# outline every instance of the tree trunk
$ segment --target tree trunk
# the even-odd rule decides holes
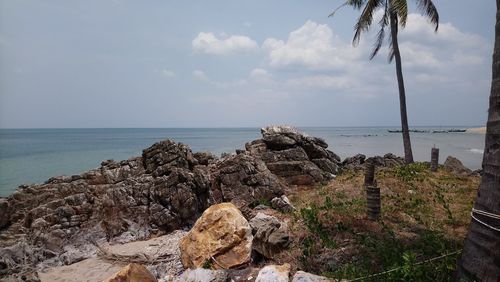
[[[474,206],[475,209],[485,211],[494,214],[500,215],[500,9],[500,0],[497,0],[497,9],[494,52],[493,55],[493,76],[491,88],[489,110],[486,135],[485,140],[485,148],[483,158],[483,173],[480,186]],[[474,213],[475,217],[491,227],[482,224],[476,220],[472,218],[469,228],[461,258],[458,263],[454,279],[460,281],[465,279],[483,281],[500,281],[500,232],[490,228],[500,228],[500,220]]]
[[[405,159],[405,164],[413,163],[413,157],[410,138],[407,115],[406,103],[405,90],[403,76],[402,71],[401,58],[399,48],[397,34],[398,36],[398,20],[396,12],[391,12],[390,15],[391,35],[392,39],[392,45],[394,53],[394,57],[396,62],[396,71],[398,83],[399,91],[400,108],[402,132],[404,149]]]

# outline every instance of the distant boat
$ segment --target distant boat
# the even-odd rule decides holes
[[[459,133],[466,132],[466,129],[451,129],[447,130],[409,130],[409,132],[416,133]],[[386,130],[390,133],[402,133],[402,131],[400,130]]]
[[[409,130],[409,132],[416,133],[428,133],[431,131],[427,130]],[[402,130],[388,130],[389,133],[402,133]]]

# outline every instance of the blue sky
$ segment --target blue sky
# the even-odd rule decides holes
[[[274,0],[266,1],[215,0],[211,1],[41,0],[0,0],[0,128],[139,127],[249,127],[273,124],[290,124],[298,126],[370,126],[399,125],[399,105],[394,65],[386,62],[386,45],[373,61],[368,60],[376,29],[363,37],[358,47],[351,46],[353,28],[358,12],[348,8],[340,10],[332,19],[326,16],[343,1]],[[491,59],[494,35],[495,2],[491,0],[435,0],[441,19],[439,32],[435,34],[427,21],[417,13],[412,13],[400,37],[410,125],[485,125],[491,79]]]

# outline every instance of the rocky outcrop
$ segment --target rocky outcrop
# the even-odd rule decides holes
[[[291,127],[281,126],[273,126],[261,129],[262,139],[255,140],[246,144],[245,147],[249,154],[263,160],[271,172],[283,178],[290,184],[310,184],[330,179],[337,173],[340,159],[335,153],[326,149],[329,145],[322,139],[308,136]]]
[[[250,261],[253,236],[250,226],[239,210],[232,203],[224,203],[210,206],[196,222],[193,227],[186,236],[181,239],[180,246],[182,262],[186,268],[196,268],[209,266],[218,269],[227,269],[243,265]]]
[[[111,160],[102,162],[101,167],[91,170],[80,175],[50,178],[46,183],[22,187],[5,200],[0,201],[0,224],[4,229],[2,233],[3,238],[12,238],[12,240],[3,240],[2,245],[7,246],[23,241],[26,245],[37,246],[28,250],[37,251],[37,255],[23,254],[34,260],[33,264],[48,258],[57,258],[64,263],[65,246],[71,245],[77,249],[87,248],[93,242],[103,240],[113,242],[125,242],[147,237],[154,233],[171,231],[192,224],[208,205],[210,185],[209,172],[206,166],[200,165],[187,146],[167,140],[156,144],[144,150],[143,156],[119,162]],[[9,254],[9,260],[17,260]],[[7,257],[1,257],[0,262],[5,261]]]
[[[448,156],[444,163],[444,168],[447,170],[456,174],[463,175],[468,175],[472,173],[472,171],[468,168],[463,165],[461,161],[454,157],[450,156]]]
[[[219,161],[212,169],[212,201],[216,203],[227,202],[234,202],[240,209],[244,210],[244,207],[263,200],[268,201],[274,198],[282,195],[285,187],[277,177],[271,173],[264,163],[259,159],[247,154],[239,154],[229,156]]]
[[[273,258],[274,256],[287,248],[291,241],[286,224],[282,223],[275,217],[263,214],[264,213],[259,213],[249,221],[254,238],[252,248],[267,258]]]
[[[266,266],[260,270],[258,275],[255,281],[258,282],[288,282],[289,280],[290,265],[286,263],[282,265],[270,265]]]
[[[389,153],[382,156],[376,156],[368,158],[363,154],[357,154],[354,156],[346,158],[342,163],[342,168],[349,170],[364,170],[364,164],[369,161],[374,163],[378,167],[390,167],[401,166],[405,164],[404,159],[395,155],[391,153]]]
[[[111,277],[105,280],[105,282],[156,282],[157,280],[145,267],[139,264],[131,263],[120,270]]]

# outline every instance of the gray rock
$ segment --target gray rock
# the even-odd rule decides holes
[[[249,142],[245,146],[249,154],[263,160],[271,172],[286,180],[287,183],[294,185],[308,185],[330,179],[336,174],[340,158],[334,153],[326,149],[328,145],[323,139],[315,137],[311,137],[304,134],[292,127],[282,126],[271,126],[261,129],[262,139]]]
[[[270,265],[266,266],[260,270],[257,277],[255,281],[258,282],[288,282],[289,280],[290,265],[286,263],[285,264],[280,266],[276,265]]]
[[[330,279],[325,277],[312,274],[302,271],[297,271],[293,277],[292,282],[325,282],[334,281]]]
[[[282,197],[276,197],[271,200],[271,205],[274,209],[287,213],[293,212],[295,209],[295,208],[290,201],[285,195],[280,196]]]
[[[281,196],[285,187],[274,174],[272,174],[261,160],[249,155],[243,154],[230,156],[218,162],[212,170],[212,202],[219,203],[233,201],[241,209],[240,203],[246,206],[262,200],[270,201],[273,197]]]
[[[174,280],[176,282],[225,282],[228,276],[227,272],[223,270],[213,270],[201,268],[195,269],[188,269],[179,277]]]
[[[14,258],[10,260],[29,266],[51,258],[60,264],[84,258],[91,254],[84,250],[81,257],[79,251],[85,249],[89,243],[98,241],[121,242],[142,239],[154,233],[165,232],[184,227],[194,222],[202,211],[208,207],[208,202],[210,185],[209,172],[207,166],[200,166],[187,146],[167,140],[156,144],[144,150],[142,158],[140,157],[118,162],[111,160],[104,161],[101,167],[89,171],[77,176],[52,178],[44,184],[30,185],[18,190],[8,198],[0,200],[0,227],[2,237],[23,238],[26,252],[22,254],[21,259]],[[5,242],[0,249],[0,253],[18,241],[13,239],[12,243]],[[12,268],[18,273],[22,272],[23,265]],[[67,248],[76,250],[70,256]]]
[[[252,232],[254,236],[252,248],[259,253],[268,258],[273,258],[277,254],[287,248],[290,243],[290,238],[286,224],[282,223],[276,218],[259,212],[256,216],[249,221],[249,223],[252,228]]]
[[[344,168],[357,170],[359,169],[363,169],[364,167],[363,165],[365,161],[366,157],[365,155],[361,154],[354,155],[356,156],[346,158],[342,163],[342,165]]]
[[[198,162],[198,164],[203,165],[207,165],[215,163],[217,161],[217,157],[211,153],[209,152],[197,152],[193,154],[193,156]]]
[[[338,165],[330,160],[331,159],[324,158],[320,158],[322,159],[314,159],[312,160],[319,168],[328,173],[335,175],[338,173]]]
[[[251,282],[255,281],[258,275],[260,269],[259,268],[251,267],[246,267],[248,268],[238,269],[228,269],[229,277],[228,281],[235,282]]]
[[[472,171],[461,163],[461,161],[454,157],[450,156],[448,156],[444,163],[444,168],[447,170],[460,175],[467,175],[472,173]]]

